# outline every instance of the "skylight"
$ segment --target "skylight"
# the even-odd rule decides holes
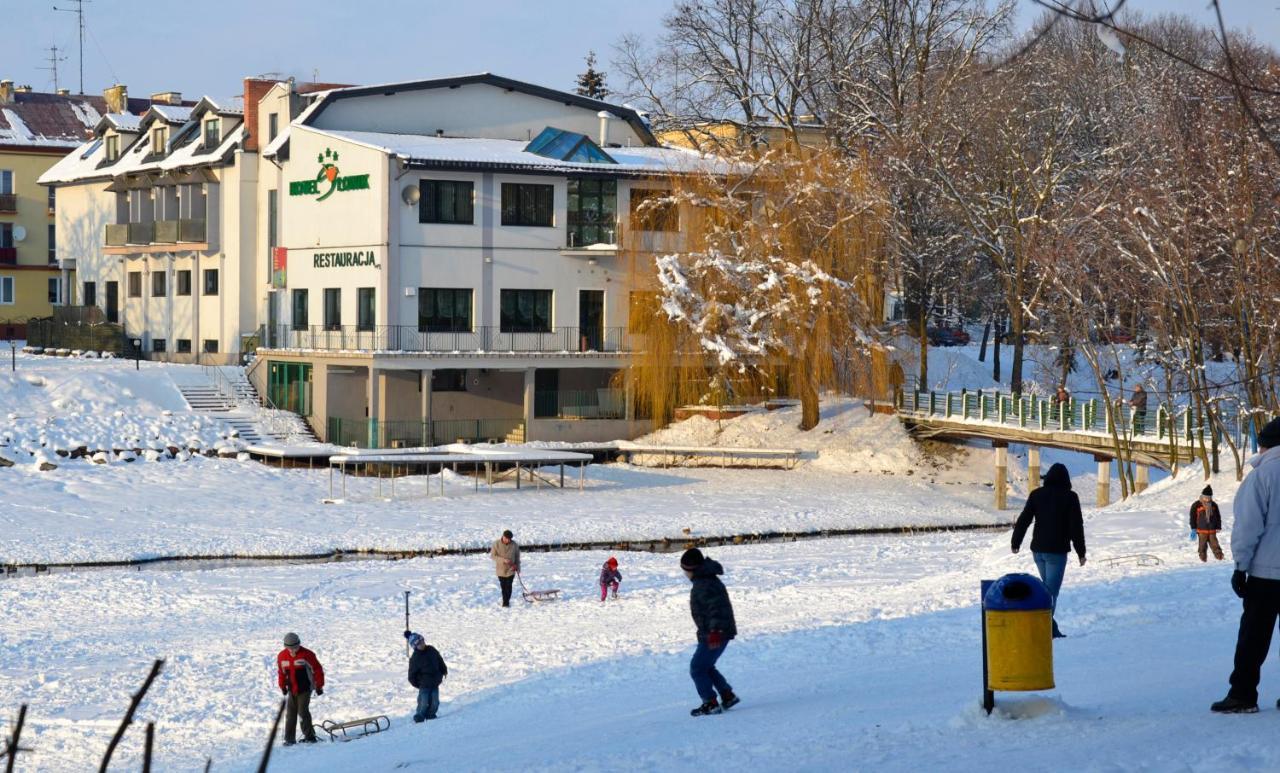
[[[548,126],[527,145],[524,150],[544,157],[562,161],[588,163],[616,164],[617,162],[585,135]]]

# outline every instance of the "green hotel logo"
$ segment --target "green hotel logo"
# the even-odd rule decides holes
[[[336,191],[363,190],[369,189],[369,174],[341,176],[337,164],[339,157],[337,151],[327,148],[316,157],[320,167],[314,179],[289,182],[289,192],[290,196],[317,196],[316,201],[324,201]]]

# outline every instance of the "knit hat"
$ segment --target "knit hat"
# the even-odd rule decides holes
[[[1206,485],[1202,491],[1200,496],[1204,496],[1213,497],[1213,491],[1211,485]]]
[[[513,534],[511,530],[507,529],[509,530],[504,530],[502,536],[511,539],[513,538]]]
[[[288,632],[283,639],[283,644],[286,646],[300,646],[300,638],[295,632]]]
[[[420,634],[414,633],[409,636],[408,641],[409,646],[416,649],[419,645],[424,643],[424,638]]]
[[[614,569],[618,566],[618,562],[615,557],[611,557],[605,562],[609,567]]]
[[[1280,446],[1280,419],[1274,419],[1267,424],[1263,428],[1258,434],[1258,443],[1260,447],[1265,449]]]
[[[705,560],[703,555],[699,549],[692,548],[685,551],[680,560],[680,565],[682,569],[689,570],[697,569]]]

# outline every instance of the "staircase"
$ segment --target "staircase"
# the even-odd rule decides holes
[[[504,443],[515,444],[523,444],[525,441],[525,427],[523,421],[521,424],[509,432],[504,439]]]
[[[318,441],[308,424],[298,415],[287,411],[264,408],[256,389],[245,373],[245,369],[237,366],[217,366],[204,369],[205,379],[184,379],[185,383],[176,384],[180,393],[194,412],[210,414],[229,425],[240,439],[248,445],[305,443]]]

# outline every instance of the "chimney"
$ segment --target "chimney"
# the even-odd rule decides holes
[[[71,91],[67,88],[59,88],[56,92],[58,96],[69,96]]]
[[[180,92],[172,91],[166,91],[152,94],[150,100],[153,104],[180,105],[182,100]]]
[[[599,125],[599,147],[605,147],[608,143],[608,128],[611,115],[609,111],[598,111]]]
[[[15,90],[16,93],[20,93],[29,94],[33,92],[32,86],[28,84],[16,87]]]
[[[258,113],[259,103],[269,90],[280,81],[268,79],[244,78],[243,114],[247,135],[243,144],[243,150],[257,153],[258,147]]]
[[[108,113],[124,113],[128,112],[128,100],[127,87],[122,84],[116,84],[104,90],[103,97],[106,104],[106,109]]]
[[[14,87],[13,80],[6,79],[0,81],[0,105],[5,105],[13,103]]]

